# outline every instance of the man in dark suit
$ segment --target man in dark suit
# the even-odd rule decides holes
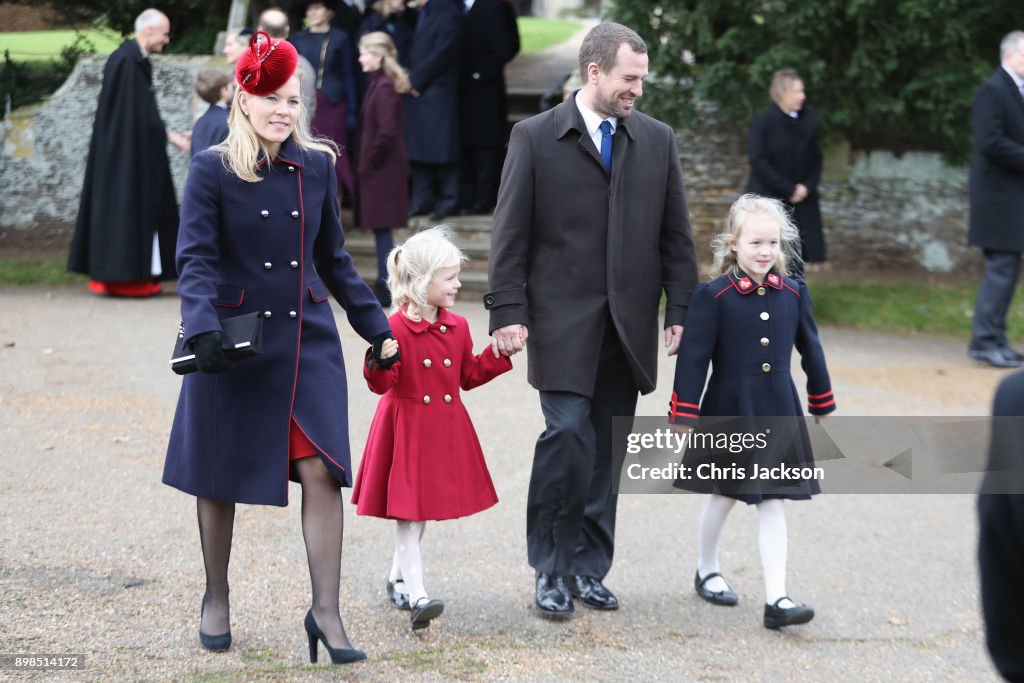
[[[490,213],[495,205],[503,150],[506,140],[508,110],[506,97],[505,66],[520,50],[520,39],[513,6],[506,0],[464,0],[467,8],[463,25],[460,88],[460,135],[462,147],[460,201],[463,213]]]
[[[663,289],[666,296],[664,339],[670,356],[677,352],[688,302],[698,276],[675,135],[670,127],[633,110],[649,68],[646,45],[635,32],[620,24],[604,23],[593,28],[584,39],[579,58],[583,88],[557,107],[517,124],[512,131],[495,213],[486,306],[490,311],[490,330],[502,354],[519,352],[529,336],[528,380],[538,390],[547,427],[537,441],[527,504],[528,561],[537,570],[535,603],[542,616],[564,617],[573,612],[573,595],[591,609],[616,609],[619,601],[602,582],[612,563],[616,506],[613,487],[620,474],[626,442],[612,443],[612,417],[634,415],[638,392],[652,392],[656,379],[659,305]]]
[[[970,212],[969,243],[984,249],[985,271],[976,299],[969,350],[969,357],[994,366],[1007,368],[1020,366],[1024,356],[1011,348],[1006,336],[1006,316],[1017,283],[1024,244],[1024,31],[1013,31],[1001,41],[1001,66],[983,82],[976,95],[972,112],[973,150],[970,180]]]
[[[460,35],[463,14],[461,0],[422,0],[409,59],[409,73],[412,89],[405,99],[405,137],[411,172],[410,216],[431,212],[431,220],[440,221],[455,211],[458,197],[459,132],[458,127],[458,95]]]
[[[978,501],[979,525],[979,542],[978,547],[981,588],[981,601],[986,631],[986,642],[995,667],[1004,678],[1011,681],[1024,681],[1024,618],[1024,585],[1020,580],[1024,572],[1024,459],[1021,448],[1024,437],[1024,373],[1018,372],[1006,378],[997,389],[993,407],[993,423],[987,470]]]

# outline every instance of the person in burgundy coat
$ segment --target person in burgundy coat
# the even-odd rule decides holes
[[[475,356],[467,320],[448,311],[460,286],[458,274],[464,256],[450,240],[452,235],[444,226],[417,233],[389,257],[389,283],[397,309],[389,319],[404,358],[386,370],[369,361],[363,371],[372,392],[383,394],[371,425],[353,495],[358,514],[396,520],[395,551],[387,588],[395,608],[409,609],[412,629],[422,629],[443,611],[443,603],[426,595],[419,546],[426,520],[446,520],[471,515],[493,506],[498,500],[474,429],[459,392],[472,389],[511,369],[510,358],[498,354],[493,345]]]
[[[232,103],[228,142],[194,155],[185,190],[177,248],[182,324],[200,372],[185,376],[173,422],[163,476],[164,483],[196,496],[206,579],[199,639],[208,650],[227,650],[231,644],[227,576],[236,503],[286,506],[291,478],[302,485],[302,525],[311,575],[313,604],[305,623],[313,662],[321,640],[336,664],[366,658],[350,645],[339,614],[340,561],[343,524],[341,487],[351,486],[345,374],[338,328],[328,299],[334,295],[357,334],[373,342],[383,365],[395,361],[379,355],[390,332],[386,317],[345,250],[337,200],[332,145],[309,138],[302,112],[296,53],[286,41],[272,41],[260,30],[235,67],[239,90]],[[235,364],[223,352],[222,318],[257,312],[263,317],[263,353]]]
[[[394,245],[391,229],[406,225],[408,208],[408,162],[404,139],[402,94],[410,90],[409,76],[398,63],[396,48],[391,38],[384,32],[373,32],[363,36],[359,43],[359,62],[369,82],[361,110],[357,162],[357,182],[356,225],[374,230],[376,246],[378,274],[375,292],[383,305],[390,305],[390,294],[385,282],[387,278],[386,259]]]

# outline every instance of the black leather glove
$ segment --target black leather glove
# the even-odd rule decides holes
[[[199,370],[204,373],[219,373],[234,368],[236,363],[228,358],[222,347],[223,332],[217,330],[200,334],[191,340],[190,344],[196,356],[196,364]]]
[[[386,370],[399,360],[400,356],[400,350],[396,351],[395,355],[385,359],[381,357],[383,343],[389,339],[393,338],[392,333],[389,331],[376,336],[372,341],[371,359],[376,364],[377,368]]]

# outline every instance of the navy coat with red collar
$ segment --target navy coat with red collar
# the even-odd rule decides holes
[[[800,416],[803,412],[789,368],[794,346],[802,357],[802,366],[807,376],[808,409],[811,414],[824,415],[836,410],[830,380],[812,311],[810,296],[804,281],[785,278],[771,271],[760,286],[741,272],[725,275],[697,287],[690,302],[678,358],[669,416],[672,423],[695,424],[699,416]],[[714,367],[704,392],[709,362]]]
[[[193,158],[184,195],[177,251],[182,318],[187,338],[221,328],[220,318],[258,311],[263,315],[263,354],[247,359],[222,374],[193,373],[184,377],[169,443],[163,478],[164,483],[205,498],[248,503],[287,505],[289,471],[288,438],[292,417],[317,449],[323,462],[342,485],[351,486],[346,383],[340,339],[328,296],[339,301],[355,331],[367,341],[390,330],[387,320],[374,295],[361,279],[343,246],[344,238],[339,217],[334,166],[323,152],[302,151],[289,138],[274,161],[260,164],[261,183],[243,182],[225,168],[218,150],[204,150]]]

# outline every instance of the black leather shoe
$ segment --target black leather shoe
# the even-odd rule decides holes
[[[574,607],[571,594],[563,576],[555,576],[538,572],[536,582],[536,590],[535,601],[537,608],[542,616],[555,619],[568,618],[574,611]]]
[[[330,646],[325,636],[320,629],[310,609],[304,619],[304,627],[308,638],[310,663],[318,663],[318,642],[322,642],[330,657],[333,664],[340,665],[366,660],[367,656],[363,651],[353,648],[334,648]]]
[[[1024,361],[1024,354],[1011,347],[1006,347],[1005,351],[1006,350],[1010,356],[1010,357],[1014,358],[1019,361]]]
[[[572,596],[580,600],[585,607],[598,610],[618,610],[619,604],[615,595],[597,578],[579,575],[570,576],[568,583]]]
[[[705,588],[705,583],[716,576],[724,579],[719,572],[710,573],[702,579],[698,572],[695,573],[694,584],[696,593],[703,599],[713,604],[727,606],[735,606],[738,602],[738,595],[728,588],[721,591],[713,592]]]
[[[390,600],[394,607],[397,609],[406,611],[411,609],[408,594],[395,590],[396,583],[402,582],[401,579],[397,581],[387,581],[387,593]]]
[[[425,599],[421,598],[414,607],[411,607],[410,621],[412,630],[419,630],[427,628],[430,624],[430,621],[440,616],[444,610],[444,604],[441,600],[435,599]]]
[[[999,349],[976,350],[970,350],[968,354],[970,358],[990,365],[999,368],[1016,368],[1021,366],[1022,362],[1013,351],[1007,348],[997,348]]]
[[[211,635],[204,633],[201,629],[198,631],[201,644],[206,650],[213,652],[223,652],[229,650],[232,642],[230,627],[229,630],[223,634]],[[205,595],[201,607],[201,621],[205,606]]]
[[[771,605],[765,604],[763,621],[766,628],[771,629],[778,629],[784,626],[803,624],[812,620],[814,616],[814,609],[807,605],[798,605],[788,608],[782,608],[777,605],[781,602],[790,598],[784,596]]]

